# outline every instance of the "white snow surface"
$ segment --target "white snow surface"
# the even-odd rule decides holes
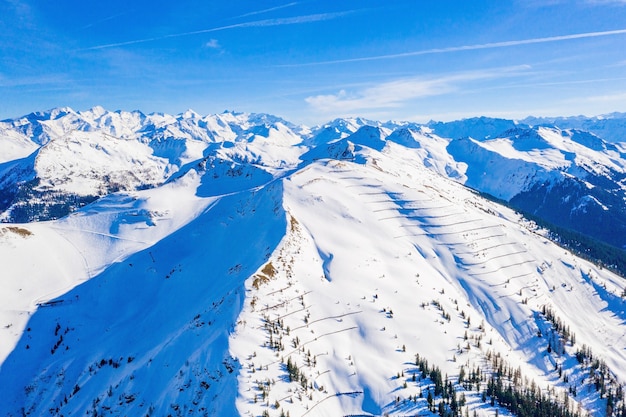
[[[22,158],[26,157],[32,153],[37,149],[37,145],[31,141],[28,137],[20,134],[14,130],[3,128],[2,123],[0,123],[0,164]]]
[[[103,177],[106,177],[108,185],[123,189],[133,189],[139,186],[155,186],[164,182],[171,168],[165,159],[153,156],[151,148],[137,141],[120,139],[101,132],[72,132],[45,145],[40,149],[35,161],[35,170],[38,176],[44,180],[38,187],[82,195],[103,195],[108,193],[100,189]]]
[[[429,415],[425,396],[408,401],[428,389],[426,380],[414,381],[416,353],[456,381],[461,367],[487,366],[487,354],[498,354],[546,392],[562,399],[570,384],[581,384],[587,373],[573,358],[577,348],[584,344],[605,361],[619,383],[626,383],[624,280],[566,251],[545,238],[541,230],[511,210],[482,198],[461,184],[487,180],[470,171],[475,159],[487,158],[491,167],[516,165],[515,177],[495,179],[512,183],[502,197],[528,186],[528,178],[551,174],[549,169],[571,162],[565,153],[623,171],[623,158],[614,150],[593,151],[571,140],[572,132],[541,129],[526,149],[510,138],[449,140],[411,126],[369,126],[360,119],[330,123],[324,130],[296,127],[271,116],[228,113],[204,117],[190,112],[177,116],[116,112],[95,108],[83,113],[61,108],[45,117],[49,141],[25,146],[19,134],[3,134],[18,159],[40,146],[36,167],[54,188],[80,193],[98,186],[86,166],[104,173],[107,164],[136,176],[137,184],[150,184],[153,188],[115,192],[61,219],[37,223],[0,225],[0,387],[0,415],[145,415],[269,415],[314,416],[363,415]],[[565,345],[560,353],[547,353],[549,324],[540,314],[546,305],[576,334],[576,346]],[[606,401],[587,388],[570,401],[594,416],[604,415]],[[481,401],[478,391],[465,390],[468,411],[493,416],[495,408]],[[164,143],[180,140],[184,146],[169,146],[169,154],[146,139],[147,128]],[[308,383],[289,382],[286,361],[295,363]],[[561,364],[571,380],[565,384],[554,368]],[[49,155],[75,155],[76,159],[45,157]]]

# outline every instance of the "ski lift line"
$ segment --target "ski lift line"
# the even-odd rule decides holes
[[[279,320],[289,316],[296,313],[304,311],[312,307],[314,305],[309,305],[306,307],[304,307],[298,310],[293,311],[283,315],[276,317],[272,320],[271,321]],[[265,323],[261,325],[256,327],[256,329],[261,329],[265,327]]]
[[[513,276],[508,279],[515,279],[527,276],[533,275],[535,273],[533,272],[529,272],[529,273]]]
[[[510,242],[508,243],[501,244],[490,246],[491,247],[482,248],[471,251],[462,252],[458,252],[455,254],[460,255],[472,255],[476,256],[477,255],[481,252],[487,251],[492,249],[504,246],[517,245],[518,242]]]
[[[529,252],[525,249],[523,250],[522,250],[510,253],[499,255],[488,259],[490,260],[497,259],[509,256],[526,253]]]
[[[359,314],[363,312],[364,311],[354,311],[356,312],[351,312],[340,315],[326,317],[310,321],[304,325],[292,328],[291,331],[294,331],[303,328],[307,327],[312,324],[318,322],[331,319],[336,319],[355,314]]]
[[[424,223],[424,227],[441,227],[454,226],[458,224],[470,223],[479,221],[482,219],[476,219],[464,220],[459,222],[446,224],[439,224],[433,223],[432,220],[443,219],[443,218],[455,216],[463,214],[464,213],[453,213],[449,214],[438,215],[428,216],[401,216],[408,220],[422,222]],[[415,211],[411,209],[400,208],[402,209],[397,209],[398,211],[403,210],[408,210]],[[431,222],[427,222],[424,220],[430,220]]]
[[[404,238],[411,237],[427,236],[430,234],[425,233],[423,234],[412,234],[406,235],[394,236],[394,239]]]
[[[399,212],[407,212],[404,217],[411,218],[428,218],[432,217],[435,218],[443,215],[424,216],[412,215],[412,216],[409,214],[416,212],[420,210],[420,208],[415,208],[399,205],[398,205],[396,201],[390,201],[388,202],[394,204],[394,206],[385,208],[386,209],[391,209],[395,210]]]
[[[317,406],[326,400],[330,398],[342,396],[346,395],[349,396],[354,396],[361,395],[364,393],[361,391],[356,391],[352,392],[341,392],[333,394],[331,394],[319,401],[303,414],[302,415],[301,417],[303,417],[310,412]]]
[[[400,227],[405,229],[416,228],[420,230],[423,230],[423,226],[422,225],[415,222],[408,223],[404,222],[401,222]],[[425,232],[424,230],[424,234],[428,234]],[[400,218],[404,218],[403,219],[405,218],[401,216]]]
[[[487,236],[482,237],[473,239],[474,243],[476,241],[488,239],[498,237],[502,237],[506,236],[506,233],[502,233],[504,234],[500,234]]]
[[[527,250],[521,250],[523,251],[519,251],[496,256],[489,258],[487,258],[483,261],[476,263],[464,264],[464,266],[474,266],[484,264],[491,261],[499,258],[511,256],[523,253],[527,253]]]
[[[535,262],[535,260],[526,260],[528,261],[524,261],[517,263],[516,263],[509,265],[503,266],[493,271],[482,272],[480,273],[471,274],[472,276],[485,275],[498,272],[504,269],[516,266],[518,266],[530,263]]]
[[[521,296],[519,295],[519,291],[517,291],[507,295],[501,295],[497,298],[510,298],[517,295],[517,296]],[[526,288],[529,288],[527,287],[524,287],[520,288],[520,291]],[[528,298],[530,298],[534,297],[534,295],[532,295]]]
[[[281,402],[287,399],[291,398],[296,394],[290,394],[286,396],[277,400],[279,402]]]
[[[496,284],[488,283],[489,286],[493,288],[494,287],[498,287],[502,286],[507,285],[507,282],[506,281]],[[485,281],[481,279],[481,281],[485,282],[487,281]]]
[[[479,255],[482,252],[486,250],[484,249],[477,249],[479,250],[460,252],[455,252],[455,255],[461,256],[470,255],[475,257]]]
[[[288,287],[281,288],[279,289],[266,294],[265,295],[265,296],[269,296],[275,294],[275,293],[283,291],[290,288],[292,286],[290,285],[286,286]]]
[[[312,292],[313,291],[309,291],[297,296],[284,301],[281,303],[271,306],[266,307],[258,311],[265,311],[279,307],[289,302],[308,294]]]
[[[399,200],[391,198],[387,198],[389,199],[370,201],[366,202],[367,204],[380,203],[388,202],[389,203],[393,203],[397,205],[408,204],[422,204],[420,203],[431,201],[431,199],[421,200]],[[361,193],[358,195],[387,195],[388,197],[388,194],[382,193],[378,193],[372,194],[368,193],[362,194]]]
[[[529,252],[525,249],[514,252],[510,252],[499,255],[493,256],[489,258],[485,258],[487,262],[488,261],[489,261],[500,258],[503,258],[507,256],[519,255],[521,253],[527,253]]]
[[[281,316],[276,317],[274,320],[278,320],[296,313],[304,311],[312,307],[314,305],[309,305],[306,307],[304,307],[298,310],[285,314]]]
[[[376,213],[376,212],[393,211],[397,211],[397,207],[389,207],[391,208],[387,208],[374,210],[372,212]]]
[[[470,263],[463,263],[459,264],[464,268],[462,269],[466,270],[466,271],[471,269],[470,267],[482,265],[486,264],[489,260],[484,260],[480,262]]]
[[[465,213],[463,212],[460,213],[452,213],[440,215],[433,215],[413,216],[409,216],[406,218],[411,219],[435,219],[461,215]],[[409,210],[413,211],[415,209],[403,208],[405,210]]]
[[[513,296],[518,294],[519,293],[515,292],[507,295],[500,295],[499,294],[498,299],[507,298],[511,298]]]
[[[323,375],[330,372],[330,369],[327,370],[321,373],[314,377],[313,381],[318,380],[316,379]],[[315,356],[317,356],[316,354]]]
[[[430,202],[434,200],[433,198],[411,199],[401,199],[393,198],[393,196],[388,196],[393,199],[391,200],[393,201],[400,204],[423,204],[427,202]]]
[[[405,216],[399,215],[395,216],[393,216],[381,218],[376,219],[379,221],[381,221],[395,219],[401,219],[405,218]]]
[[[353,327],[346,328],[339,330],[322,334],[306,342],[300,343],[298,347],[290,352],[284,355],[282,359],[288,358],[292,354],[299,351],[303,347],[318,340],[323,337],[351,330],[358,329],[358,326],[351,326]],[[262,366],[266,367],[274,364],[279,362],[281,360],[275,360],[271,362]]]
[[[421,210],[440,210],[449,208],[453,207],[457,207],[454,205],[447,205],[443,206],[425,207],[424,206],[420,207],[414,207],[416,208],[410,207],[401,207],[404,209],[416,211]]]
[[[507,234],[498,234],[494,235],[491,235],[478,238],[472,239],[473,242],[480,240],[490,239],[490,238],[507,236],[505,235]],[[461,241],[463,242],[450,242],[445,244],[452,246],[460,245],[467,246],[469,242],[465,241]]]
[[[470,220],[465,220],[453,223],[443,224],[425,224],[424,227],[449,227],[463,224],[479,222],[482,219],[468,219]]]
[[[429,233],[430,236],[435,237],[449,235],[453,235],[465,233],[492,228],[496,228],[505,227],[502,225],[491,225],[489,226],[485,226],[477,228],[451,232],[437,233]]]

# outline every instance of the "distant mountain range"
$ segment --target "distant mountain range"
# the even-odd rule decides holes
[[[215,158],[256,164],[277,169],[298,164],[302,156],[313,155],[323,147],[339,147],[343,139],[361,129],[364,135],[376,126],[379,130],[376,147],[382,149],[387,141],[418,149],[421,160],[437,173],[509,203],[513,207],[561,227],[574,230],[620,248],[626,245],[625,165],[626,141],[618,142],[626,128],[626,115],[619,113],[593,118],[529,118],[519,121],[483,117],[444,123],[434,122],[423,125],[409,123],[377,122],[360,119],[339,119],[312,129],[296,125],[271,115],[226,113],[203,117],[191,111],[176,116],[135,112],[111,112],[97,107],[84,112],[76,112],[68,108],[30,114],[21,118],[0,122],[0,218],[9,222],[28,222],[62,217],[77,208],[115,191],[151,188],[163,184],[188,164],[206,158]],[[598,134],[610,136],[608,141]]]
[[[337,119],[317,127],[299,126],[272,115],[227,112],[203,117],[192,111],[176,115],[110,111],[97,107],[84,112],[61,108],[0,122],[0,385],[0,415],[177,416],[199,415],[284,416],[412,415],[625,416],[626,348],[624,337],[626,282],[617,273],[626,275],[626,141],[621,139],[626,116],[618,113],[600,117],[510,120],[479,118],[443,123],[378,122],[359,118]]]

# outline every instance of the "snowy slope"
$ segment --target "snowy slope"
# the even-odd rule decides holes
[[[626,197],[626,161],[623,144],[608,142],[590,132],[552,127],[531,127],[508,120],[476,118],[456,122],[442,123],[429,123],[428,127],[411,124],[371,122],[370,126],[385,130],[383,141],[394,142],[411,149],[417,149],[422,163],[437,173],[508,202],[514,207],[537,216],[558,226],[578,231],[618,247],[626,247],[626,211],[623,202]],[[360,118],[334,121],[313,131],[313,138],[320,144],[304,155],[304,159],[316,157],[324,146],[334,149],[333,157],[350,153],[349,144],[358,144],[351,136],[371,128],[357,124]],[[369,145],[378,149],[381,143]]]
[[[0,369],[2,385],[13,391],[0,406],[3,415],[13,415],[23,408],[27,414],[42,415],[52,409],[54,414],[77,415],[93,410],[114,410],[115,415],[138,414],[153,409],[164,415],[175,407],[188,408],[193,402],[210,415],[230,415],[234,409],[235,385],[228,380],[237,368],[237,360],[227,353],[227,336],[242,304],[241,284],[270,254],[285,227],[280,201],[280,184],[269,185],[263,190],[240,190],[230,195],[215,197],[194,196],[200,178],[190,173],[186,185],[172,184],[173,190],[151,190],[89,207],[87,212],[79,211],[65,221],[37,225],[48,229],[40,236],[36,227],[24,240],[38,242],[55,231],[76,249],[65,254],[66,246],[47,248],[60,264],[75,265],[76,271],[61,270],[53,282],[40,267],[38,279],[30,285],[27,297],[35,296],[31,303],[38,303],[37,310],[33,304],[16,306],[21,319],[16,324],[6,312],[2,320],[13,324],[5,330],[20,334],[19,341]],[[6,293],[22,285],[18,262],[9,272]],[[250,238],[250,230],[255,230],[255,239],[242,249],[240,243]],[[5,352],[12,338],[4,341]],[[84,262],[76,263],[77,256],[84,257]]]
[[[178,116],[116,112],[95,108],[84,113],[65,109],[29,116],[32,123],[14,138],[43,125],[47,136],[33,140],[35,151],[0,165],[18,179],[46,178],[50,189],[73,194],[94,185],[88,182],[123,169],[135,173],[137,186],[110,193],[58,220],[0,225],[0,387],[0,415],[252,415],[257,416],[432,415],[427,399],[451,412],[452,401],[438,394],[433,374],[420,370],[420,359],[442,370],[462,414],[511,415],[504,404],[485,396],[490,379],[503,372],[506,384],[533,384],[536,393],[575,412],[579,407],[593,417],[606,415],[609,394],[615,410],[623,406],[617,386],[626,383],[623,279],[576,256],[547,240],[545,232],[510,209],[483,198],[464,184],[508,198],[536,183],[576,176],[595,183],[623,172],[623,148],[582,132],[547,128],[513,130],[492,139],[442,138],[427,127],[400,123],[370,123],[361,119],[337,120],[322,128],[306,129],[272,116],[229,113],[203,117],[190,111]],[[45,158],[49,149],[81,156],[75,159]],[[468,374],[479,367],[479,380],[467,384]],[[46,176],[33,168],[48,167]],[[88,166],[103,174],[91,176]]]
[[[554,373],[554,363],[571,363],[572,350],[555,358],[546,352],[546,339],[537,337],[537,331],[546,329],[538,313],[545,304],[571,320],[568,324],[583,342],[608,360],[621,377],[625,375],[621,320],[617,315],[622,305],[611,292],[620,292],[624,285],[620,279],[566,253],[533,232],[517,215],[435,175],[423,167],[400,163],[415,161],[404,149],[390,146],[381,154],[372,151],[366,166],[335,160],[320,161],[291,176],[286,183],[286,206],[291,226],[278,252],[270,261],[272,267],[259,272],[248,281],[248,301],[231,344],[237,357],[245,357],[238,405],[241,415],[259,415],[264,407],[277,405],[294,415],[383,414],[426,413],[426,399],[410,403],[406,400],[428,386],[411,381],[415,366],[411,366],[417,353],[440,365],[449,376],[458,375],[460,367],[482,362],[487,351],[499,351],[527,376],[565,388]],[[290,359],[301,367],[314,388],[304,388],[285,379],[285,363]],[[604,412],[592,394],[581,400],[599,415]],[[262,381],[270,381],[266,400],[262,396]],[[480,347],[462,340],[466,334],[469,340],[483,340]],[[488,411],[475,397],[471,407]],[[572,368],[572,374],[580,384],[582,371]],[[604,279],[611,290],[596,292]],[[270,347],[279,337],[284,349]],[[450,319],[443,318],[444,311],[452,315]]]
[[[30,140],[27,136],[23,135],[16,131],[11,129],[6,129],[0,121],[0,164],[10,161],[23,158],[31,154],[37,149],[37,145]]]
[[[626,210],[623,203],[626,196],[626,160],[620,146],[605,141],[590,133],[577,130],[564,130],[554,127],[538,127],[534,128],[517,128],[503,132],[499,138],[479,141],[472,138],[463,138],[450,141],[447,150],[454,160],[466,165],[465,178],[460,181],[473,188],[509,202],[514,207],[537,216],[555,225],[580,232],[620,248],[626,247]]]

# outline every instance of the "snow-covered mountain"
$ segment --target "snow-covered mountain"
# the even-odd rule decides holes
[[[67,108],[0,122],[0,149],[7,150],[0,165],[1,210],[6,223],[0,224],[0,363],[0,415],[155,415],[329,416],[346,415],[619,415],[625,407],[622,386],[626,381],[626,347],[623,328],[626,285],[622,278],[553,243],[548,232],[514,211],[474,191],[484,192],[554,223],[595,221],[609,242],[623,246],[625,144],[607,142],[585,131],[486,119],[468,121],[465,135],[460,121],[447,131],[444,125],[341,119],[310,129],[269,115],[226,113],[204,117],[190,111],[177,116],[107,111],[99,107],[80,113]]]
[[[542,125],[557,126],[563,129],[576,129],[588,131],[610,142],[626,142],[626,113],[613,112],[613,113],[592,117],[581,116],[567,117],[554,117],[550,118],[544,117],[528,117],[520,122],[535,126]]]
[[[23,222],[59,218],[80,207],[112,192],[151,188],[161,185],[184,166],[209,156],[259,163],[271,167],[297,164],[299,152],[297,145],[306,131],[274,116],[227,113],[202,117],[191,111],[175,116],[160,114],[145,115],[140,112],[108,112],[99,106],[84,112],[77,112],[67,108],[32,114],[16,120],[0,122],[0,145],[11,157],[0,164],[0,219],[12,222]],[[283,147],[278,155],[267,146],[268,141]]]
[[[454,139],[447,148],[455,160],[467,164],[465,184],[476,189],[509,202],[512,206],[562,227],[573,229],[619,247],[626,247],[626,220],[625,155],[623,145],[606,142],[591,133],[575,130],[564,130],[554,127],[517,128],[504,132],[497,138],[481,141],[470,138]]]

